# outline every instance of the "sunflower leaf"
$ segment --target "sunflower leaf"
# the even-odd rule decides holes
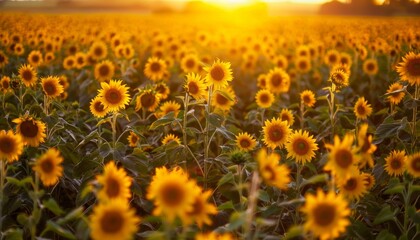
[[[43,202],[43,206],[49,210],[54,213],[54,214],[59,216],[63,214],[64,212],[53,198],[49,198],[51,199],[45,200]]]
[[[392,211],[390,206],[388,205],[386,205],[378,214],[375,218],[373,224],[377,225],[387,221],[393,220],[396,215],[398,211],[398,209],[396,209],[393,211]]]

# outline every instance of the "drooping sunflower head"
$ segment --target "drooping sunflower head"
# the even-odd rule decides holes
[[[261,149],[257,154],[257,159],[259,171],[264,181],[267,185],[274,186],[278,188],[283,190],[287,189],[288,185],[290,182],[290,170],[287,166],[283,164],[279,164],[280,159],[280,155],[276,153],[267,154],[266,149]]]
[[[349,85],[349,75],[342,70],[341,69],[337,69],[333,71],[332,71],[329,78],[329,82],[330,80],[334,85],[337,90],[339,90]]]
[[[257,144],[257,142],[253,136],[246,132],[241,132],[243,133],[239,133],[236,137],[236,145],[240,150],[245,151],[249,151],[254,149]]]
[[[109,161],[104,167],[104,171],[101,175],[97,176],[97,181],[102,187],[98,192],[98,199],[101,201],[107,201],[112,199],[116,199],[120,198],[126,200],[130,198],[131,196],[130,188],[131,184],[131,179],[123,168],[118,168],[113,161]]]
[[[364,120],[368,118],[367,117],[371,115],[372,111],[372,108],[370,104],[366,101],[364,97],[360,97],[355,104],[354,108],[354,112],[357,118]]]
[[[115,239],[124,240],[128,240],[132,239],[134,233],[137,231],[138,227],[137,226],[141,219],[136,216],[135,210],[130,208],[129,203],[124,199],[114,199],[109,201],[100,203],[93,208],[93,211],[89,218],[89,226],[91,230],[91,236],[93,240],[110,240]]]
[[[305,194],[306,202],[300,209],[306,216],[306,220],[304,225],[304,229],[313,233],[317,237],[321,239],[331,239],[339,237],[341,233],[345,232],[346,228],[350,223],[349,219],[350,211],[348,204],[341,196],[331,191],[325,194],[320,188],[315,195],[309,194]]]
[[[273,68],[275,69],[270,70],[266,78],[267,83],[267,87],[272,93],[277,94],[281,93],[288,92],[290,87],[290,78],[288,74],[282,69],[278,68]]]
[[[11,86],[11,81],[10,77],[6,76],[3,76],[0,80],[0,89],[4,94],[8,92],[13,92],[13,90]]]
[[[165,145],[170,143],[173,142],[179,145],[180,144],[181,144],[180,138],[179,137],[174,135],[175,134],[167,134],[162,140],[162,144]]]
[[[408,156],[406,162],[406,166],[407,172],[415,178],[419,178],[420,176],[420,152],[416,152],[411,155]]]
[[[396,82],[390,85],[387,91],[387,94],[389,94],[387,97],[388,101],[391,103],[396,105],[400,103],[403,99],[405,95],[404,88],[401,84]]]
[[[176,118],[180,110],[181,106],[180,104],[174,101],[166,101],[160,106],[159,110],[156,114],[158,118],[162,117],[170,113],[171,112],[173,112]]]
[[[43,90],[44,94],[49,97],[53,98],[61,96],[59,95],[64,92],[64,89],[60,82],[59,78],[55,76],[48,76],[50,77],[41,78],[41,83]]]
[[[114,76],[115,68],[115,67],[112,62],[108,60],[105,60],[101,62],[96,64],[95,67],[94,72],[95,80],[96,78],[99,82],[108,81]]]
[[[349,176],[353,172],[357,169],[356,165],[359,161],[359,157],[356,153],[357,149],[353,148],[352,146],[354,139],[353,135],[349,134],[346,134],[341,142],[338,136],[334,136],[334,145],[326,144],[325,147],[330,151],[327,164],[323,167],[326,170],[332,171],[335,176],[341,178],[345,178]]]
[[[0,134],[0,161],[6,160],[10,163],[18,160],[23,151],[23,142],[20,135],[18,134],[14,134],[12,130],[6,131],[1,129]]]
[[[288,109],[282,109],[279,115],[280,120],[282,121],[286,121],[289,126],[292,126],[294,122],[294,116],[292,111]]]
[[[374,164],[373,159],[371,156],[376,150],[377,149],[376,145],[372,143],[372,135],[367,133],[368,128],[368,124],[364,123],[359,126],[357,140],[358,145],[360,152],[362,156],[360,163],[360,167],[363,168],[367,163],[372,168]]]
[[[51,148],[37,159],[33,167],[33,169],[39,176],[44,186],[51,186],[56,184],[63,173],[63,169],[62,165],[63,159],[59,151],[54,148]]]
[[[416,54],[413,52],[409,52],[403,57],[403,61],[398,64],[397,68],[397,72],[399,73],[401,80],[409,82],[410,85],[420,85],[420,54]]]
[[[37,79],[37,73],[35,69],[30,65],[22,65],[19,69],[19,76],[22,81],[25,85],[27,87],[33,86],[36,85]]]
[[[206,98],[207,91],[206,90],[207,87],[204,81],[199,74],[193,73],[188,73],[186,77],[186,82],[184,86],[185,89],[188,93],[190,95],[195,99],[198,100]]]
[[[217,109],[227,112],[234,106],[236,99],[235,93],[234,92],[232,88],[229,87],[223,90],[218,90],[213,93],[212,100],[212,105]]]
[[[46,134],[45,132],[46,128],[46,124],[39,120],[37,120],[32,117],[26,115],[19,118],[13,120],[13,122],[17,124],[16,130],[16,134],[18,134],[21,136],[24,143],[29,145],[33,147],[38,147],[41,142],[42,144],[45,140]]]
[[[147,77],[153,81],[158,81],[164,79],[165,74],[167,74],[167,65],[165,61],[161,59],[154,57],[152,57],[148,59],[144,69],[144,73],[146,77]]]
[[[372,75],[372,76],[377,74],[379,69],[378,68],[378,64],[376,60],[377,59],[368,59],[364,61],[363,65],[363,69],[364,73],[368,75]]]
[[[299,163],[305,164],[307,162],[311,161],[314,156],[315,158],[315,151],[318,150],[318,146],[313,137],[309,135],[309,133],[305,131],[299,130],[290,135],[288,142],[286,144],[286,148],[288,152],[288,153],[287,157],[291,157],[293,158]]]
[[[161,83],[156,84],[154,88],[154,89],[158,95],[159,94],[160,94],[160,98],[163,100],[168,98],[170,91],[169,87],[163,82],[159,82]]]
[[[282,120],[278,118],[274,118],[270,120],[266,120],[263,129],[264,136],[263,140],[266,145],[272,149],[274,149],[278,147],[282,148],[287,141],[288,138],[291,131],[287,122]]]
[[[260,89],[256,94],[255,99],[258,106],[262,108],[269,108],[271,107],[273,103],[275,98],[272,92],[266,89]]]
[[[107,108],[102,104],[102,98],[98,96],[97,96],[91,100],[90,105],[90,110],[93,115],[98,118],[101,118],[105,116],[109,112]]]
[[[160,94],[156,94],[155,92],[150,89],[148,90],[143,90],[140,95],[137,96],[136,101],[136,106],[135,110],[138,111],[141,109],[143,109],[147,110],[151,112],[155,111],[156,107],[159,105],[160,101]]]
[[[315,94],[310,90],[304,90],[300,95],[301,103],[305,105],[307,107],[313,107],[315,105],[316,101]]]
[[[43,63],[43,57],[41,52],[36,50],[32,50],[28,56],[27,60],[31,66],[35,67],[35,68],[39,66]]]
[[[341,193],[345,196],[350,200],[357,200],[357,201],[367,192],[367,188],[365,182],[365,178],[357,171],[355,171],[352,175],[346,178],[338,180],[338,185]]]
[[[127,139],[130,147],[137,147],[139,140],[140,140],[138,135],[132,131],[130,131],[130,133]]]
[[[131,98],[128,92],[128,87],[124,84],[122,84],[122,80],[112,80],[108,83],[104,82],[101,82],[101,87],[103,88],[99,90],[99,92],[98,96],[101,98],[103,106],[111,112],[115,112],[125,108],[129,103]]]
[[[206,80],[209,84],[214,86],[216,90],[217,89],[221,89],[227,86],[229,82],[233,80],[231,65],[229,62],[222,62],[218,59],[214,61],[212,65],[208,67],[204,67],[204,69],[207,73],[206,76]]]

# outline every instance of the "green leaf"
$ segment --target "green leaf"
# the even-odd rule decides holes
[[[233,205],[232,201],[229,201],[225,202],[221,204],[218,206],[218,210],[229,210],[234,209],[234,205]]]
[[[223,176],[218,182],[217,187],[219,187],[229,182],[232,182],[234,178],[233,174],[230,172],[229,172]]]
[[[28,176],[30,177],[27,177],[21,180],[15,179],[17,178],[10,177],[6,177],[8,183],[15,185],[19,187],[23,187],[27,184],[29,184],[33,182],[32,177]]]
[[[285,235],[285,240],[290,239],[297,238],[295,237],[303,236],[304,232],[304,231],[303,227],[299,225],[300,226],[292,226],[290,227]]]
[[[402,184],[397,184],[399,185],[393,186],[387,189],[384,193],[387,194],[394,194],[398,193],[402,194],[405,188],[406,187]]]
[[[5,240],[19,240],[23,239],[23,230],[21,229],[8,229],[8,230],[4,232],[4,234]]]
[[[404,117],[403,119],[395,121],[389,122],[390,123],[384,122],[386,121],[390,121],[387,118],[381,125],[380,124],[376,130],[375,137],[377,138],[374,143],[380,143],[385,139],[391,137],[395,137],[398,133],[406,128],[408,124],[407,117]]]
[[[49,221],[48,220],[46,229],[42,232],[41,236],[43,236],[46,232],[51,231],[52,231],[63,237],[67,239],[76,239],[76,238],[73,234],[73,233],[54,222],[53,221]]]
[[[158,128],[159,127],[167,125],[175,120],[174,116],[174,112],[171,112],[166,115],[158,119],[151,124],[149,128],[150,130],[154,130]]]
[[[64,217],[57,221],[57,223],[61,225],[78,218],[82,217],[83,215],[84,208],[83,207],[79,207],[73,210]]]
[[[393,211],[392,211],[390,206],[388,205],[386,205],[378,214],[375,218],[373,224],[377,225],[378,224],[388,221],[393,220],[396,215],[398,211],[398,209],[396,209]]]
[[[409,206],[408,209],[408,216],[412,219],[414,223],[419,224],[420,224],[420,212],[417,212],[416,208],[413,206]]]
[[[385,229],[383,230],[377,235],[376,240],[395,240],[397,239],[395,235],[391,234],[388,230]]]
[[[246,218],[246,213],[244,212],[234,212],[233,214],[232,212],[227,229],[228,231],[232,231],[237,229],[242,226],[245,222]]]
[[[260,190],[259,193],[259,200],[263,201],[264,202],[269,202],[270,200],[270,196],[266,191],[262,190]]]
[[[20,213],[17,217],[17,219],[18,223],[25,226],[26,225],[28,225],[29,221],[29,216],[25,213]]]
[[[223,117],[215,113],[210,113],[207,118],[207,122],[208,120],[210,124],[216,127],[220,127],[223,121]]]
[[[328,175],[326,174],[320,174],[316,175],[311,177],[312,178],[307,179],[303,179],[302,186],[302,187],[309,184],[314,184],[318,183],[325,182],[328,180]]]

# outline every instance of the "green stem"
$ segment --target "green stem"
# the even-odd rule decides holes
[[[242,181],[242,167],[239,163],[237,166],[238,180],[238,189],[240,205],[240,209],[242,210],[243,204],[242,195],[243,197],[242,184],[243,184]]]
[[[410,201],[412,192],[412,187],[411,189],[412,183],[413,182],[409,181],[408,186],[408,188],[406,194],[404,194],[405,199],[404,200],[405,205],[404,210],[404,222],[403,227],[404,231],[403,233],[407,234],[409,219],[408,213],[408,209],[410,205]]]
[[[332,86],[330,93],[330,113],[331,131],[331,135],[330,140],[332,144],[334,137],[335,120],[334,117],[335,116],[334,112],[335,98],[334,89],[333,91],[334,86]]]
[[[258,192],[259,186],[259,181],[260,183],[259,175],[257,171],[254,171],[251,182],[251,188],[250,186],[248,201],[249,201],[247,210],[246,211],[246,218],[244,235],[245,239],[252,239],[252,235],[251,231],[252,227],[252,222],[253,222],[257,204],[259,191]]]
[[[417,103],[413,109],[413,117],[412,122],[413,120],[412,129],[412,135],[414,139],[413,138],[412,145],[412,152],[414,152],[417,140],[416,128],[417,116]],[[417,102],[418,98],[419,90],[417,83],[415,86],[415,90],[414,97],[415,102]]]
[[[39,219],[38,206],[39,188],[39,177],[37,173],[35,173],[35,177],[34,190],[33,205],[32,216],[31,218],[32,220],[30,232],[31,232],[31,240],[35,240],[36,238],[36,227]]]
[[[184,109],[183,124],[182,128],[183,138],[183,142],[186,147],[188,143],[187,140],[186,128],[187,126],[187,116],[189,100],[189,96],[187,92],[186,92],[184,100]]]
[[[302,166],[298,163],[296,163],[296,199],[300,199],[301,195],[300,189],[301,179],[301,174]],[[296,225],[299,224],[300,220],[299,212],[296,208],[295,215],[295,223]]]
[[[113,157],[114,162],[116,159],[115,150],[116,152],[116,123],[118,115],[118,113],[113,113],[111,121],[112,135],[112,141]]]
[[[206,191],[207,187],[207,174],[208,176],[207,162],[209,158],[209,144],[210,146],[209,137],[209,132],[210,134],[209,127],[210,127],[208,119],[206,119],[205,128],[204,148],[204,188]],[[207,114],[207,118],[211,113],[211,103],[213,86],[209,86],[208,93],[207,107],[206,108]]]
[[[4,198],[3,194],[4,194],[3,192],[5,184],[5,179],[7,172],[7,165],[5,161],[0,159],[0,216],[4,216],[2,214],[2,207],[4,203],[3,202]],[[0,221],[0,235],[2,235],[2,225],[3,221],[1,219]]]

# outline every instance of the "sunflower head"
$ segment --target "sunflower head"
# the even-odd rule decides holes
[[[396,105],[400,103],[403,99],[405,95],[404,88],[401,84],[396,82],[396,83],[391,84],[388,89],[387,92],[388,95],[387,98],[389,102]]]
[[[263,140],[266,145],[272,149],[274,149],[278,147],[282,148],[287,141],[288,138],[291,131],[287,122],[277,118],[274,118],[270,120],[266,120],[263,129],[264,136]]]
[[[37,120],[32,117],[26,115],[19,118],[13,120],[13,122],[17,124],[16,130],[16,134],[18,134],[21,136],[24,143],[33,147],[38,147],[40,143],[41,143],[45,142],[46,132],[45,134],[46,127],[45,123],[39,120]]]
[[[8,56],[2,51],[0,49],[0,69],[7,65],[9,62]]]
[[[26,87],[30,87],[36,85],[37,79],[37,73],[35,69],[30,65],[22,65],[19,69],[19,76],[22,81],[25,85]]]
[[[326,65],[331,66],[331,67],[335,65],[339,62],[340,58],[340,54],[337,50],[333,49],[331,49],[325,54],[324,61]]]
[[[139,140],[140,140],[138,135],[132,131],[130,131],[130,133],[127,139],[130,147],[137,147],[137,146],[139,142]]]
[[[365,177],[362,175],[357,171],[355,171],[352,175],[348,177],[343,179],[339,179],[338,184],[341,193],[349,199],[352,200],[356,200],[358,201],[367,191],[367,189],[365,181]]]
[[[130,187],[131,185],[131,178],[127,174],[123,168],[118,168],[113,161],[109,161],[104,167],[104,171],[101,175],[97,176],[97,181],[102,187],[98,193],[98,199],[102,201],[108,201],[108,200],[121,198],[126,200],[131,197]]]
[[[167,134],[162,140],[162,144],[164,145],[174,142],[172,143],[176,143],[177,145],[181,144],[180,138],[179,137],[174,135],[175,134]]]
[[[354,112],[357,118],[364,120],[368,118],[367,117],[371,115],[372,111],[372,108],[370,104],[366,101],[364,97],[360,97],[355,104],[354,108]]]
[[[397,72],[399,73],[401,80],[409,82],[410,85],[420,85],[420,54],[416,54],[413,52],[409,52],[403,57],[403,61],[398,64],[397,68]]]
[[[349,76],[347,73],[340,69],[336,69],[330,73],[329,81],[331,81],[336,89],[339,90],[349,85]]]
[[[291,157],[293,158],[298,162],[303,164],[312,160],[313,157],[315,157],[315,151],[318,150],[318,146],[315,142],[315,140],[312,135],[311,137],[308,132],[300,130],[299,130],[290,135],[288,142],[286,144],[286,148],[288,152],[288,153],[287,157]]]
[[[36,161],[33,167],[33,169],[39,176],[44,186],[51,186],[56,184],[63,173],[63,169],[62,165],[63,159],[59,151],[54,148],[50,148],[47,152],[40,156]]]
[[[115,68],[112,62],[108,60],[105,60],[95,65],[94,74],[95,77],[99,82],[108,81],[114,76]]]
[[[286,121],[289,126],[292,126],[294,122],[294,116],[292,111],[288,109],[282,109],[279,115],[280,120],[282,121]]]
[[[258,91],[255,97],[255,100],[257,104],[260,108],[270,108],[273,103],[275,98],[273,94],[269,90],[265,89],[262,89]]]
[[[122,80],[112,80],[108,83],[104,82],[101,82],[101,87],[103,88],[99,90],[99,94],[98,95],[101,99],[103,106],[111,112],[115,112],[121,109],[125,109],[126,105],[130,103],[130,97],[128,91],[128,87],[124,84],[122,84]]]
[[[191,224],[194,220],[200,228],[205,224],[209,226],[212,222],[210,215],[217,215],[217,208],[212,204],[207,201],[212,196],[212,191],[208,190],[204,192],[200,187],[196,185],[191,193],[194,197],[194,200],[192,204],[192,210],[188,211],[183,219],[186,225]]]
[[[41,52],[36,50],[32,50],[28,56],[27,60],[31,66],[35,67],[35,68],[39,66],[43,63],[43,57]]]
[[[245,151],[249,151],[254,149],[257,143],[254,137],[250,135],[250,134],[246,132],[241,132],[243,133],[239,133],[236,137],[236,145],[240,150]]]
[[[181,59],[181,69],[186,73],[194,72],[198,72],[199,68],[199,58],[194,54],[188,54]]]
[[[312,68],[310,58],[305,56],[306,57],[299,57],[295,60],[295,64],[296,68],[298,71],[299,72],[305,74],[303,73],[308,73],[311,69]]]
[[[212,105],[217,109],[221,110],[225,112],[229,112],[232,107],[234,106],[236,99],[235,93],[231,87],[229,87],[223,90],[218,90],[213,93],[212,100]]]
[[[283,69],[277,68],[273,68],[275,69],[270,70],[266,77],[267,85],[267,87],[272,93],[277,94],[281,93],[288,92],[290,87],[290,76]]]
[[[266,89],[267,87],[267,75],[265,74],[260,74],[257,79],[257,84],[258,88],[262,89]]]
[[[315,94],[310,90],[304,90],[300,95],[301,103],[305,105],[307,107],[313,107],[315,105],[316,101]]]
[[[278,188],[283,190],[287,189],[288,185],[290,181],[290,170],[286,165],[282,164],[279,165],[280,157],[281,156],[276,153],[267,154],[266,149],[261,149],[257,154],[257,159],[259,171],[264,181],[267,185],[274,186]]]
[[[41,83],[43,90],[44,94],[49,97],[53,98],[61,96],[59,95],[64,92],[64,89],[60,82],[59,78],[54,76],[48,76],[50,77],[41,78]]]
[[[180,104],[174,101],[166,101],[160,106],[159,111],[155,114],[157,118],[163,117],[164,116],[172,112],[173,112],[176,118],[180,110],[181,106]]]
[[[366,173],[362,173],[362,178],[363,176],[365,187],[366,185],[366,190],[369,191],[375,184],[376,183],[375,178],[372,174]]]
[[[166,73],[167,75],[167,65],[165,61],[161,59],[154,57],[148,59],[144,69],[144,73],[146,77],[147,77],[153,81],[156,81],[164,79]]]
[[[101,118],[105,116],[109,112],[107,108],[102,104],[102,98],[98,96],[95,97],[95,98],[91,100],[90,105],[90,110],[93,115],[98,118]]]
[[[76,64],[76,60],[75,56],[71,55],[73,56],[67,56],[63,61],[63,65],[64,69],[71,70],[69,69],[75,68]]]
[[[186,81],[184,87],[188,94],[192,96],[193,98],[197,100],[206,98],[207,90],[206,92],[207,87],[206,84],[199,74],[193,73],[188,73],[186,76]]]
[[[365,74],[370,75],[376,75],[378,72],[378,64],[376,60],[377,59],[368,59],[364,61],[363,66],[363,70]]]
[[[204,67],[204,69],[207,73],[206,76],[206,80],[209,84],[214,86],[216,90],[217,89],[221,89],[227,86],[228,82],[232,81],[233,77],[232,75],[231,64],[228,62],[221,62],[220,59],[216,59],[212,65],[208,67]]]
[[[91,46],[88,54],[91,58],[95,60],[99,60],[104,58],[106,57],[108,53],[107,46],[104,42],[100,41],[95,41]],[[77,51],[77,48],[74,50]]]
[[[1,90],[4,94],[8,92],[13,92],[13,90],[11,86],[11,81],[10,77],[6,76],[3,76],[0,80],[0,88]]]
[[[151,112],[155,111],[156,107],[159,105],[160,101],[160,94],[156,94],[155,92],[150,89],[146,90],[144,90],[137,96],[136,101],[136,106],[135,110],[138,111],[141,109],[143,109],[147,110]]]
[[[6,131],[1,129],[0,134],[0,161],[6,160],[10,163],[18,160],[23,151],[23,142],[20,135],[18,134],[15,135],[12,130]]]
[[[163,82],[159,82],[161,83],[156,84],[154,90],[155,90],[157,94],[159,94],[161,99],[163,100],[168,98],[170,91],[169,87]]]
[[[415,178],[419,178],[420,176],[420,152],[417,152],[407,157],[406,166],[407,172]]]

